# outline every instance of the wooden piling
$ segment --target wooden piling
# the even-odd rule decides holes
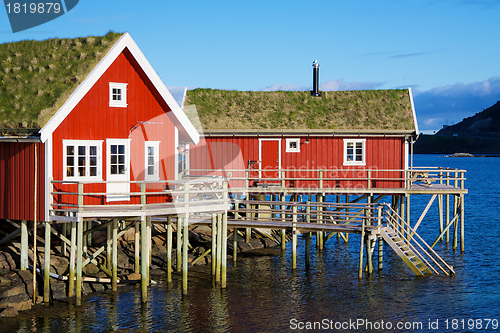
[[[181,272],[182,258],[182,240],[181,242],[182,236],[182,217],[178,216],[177,220],[176,241],[176,270],[177,272]]]
[[[172,217],[170,214],[167,218],[167,283],[171,284],[172,280]]]
[[[43,299],[46,304],[50,301],[50,259],[51,235],[51,226],[49,221],[44,221],[45,232],[45,236],[44,259],[44,290]]]
[[[75,265],[76,253],[77,227],[77,223],[75,222],[71,222],[71,236],[70,257],[69,270],[68,297],[73,297],[75,292]]]
[[[233,262],[236,263],[237,259],[238,240],[237,232],[238,232],[236,227],[235,229],[234,227],[233,232]]]
[[[82,288],[82,267],[83,245],[84,241],[83,240],[84,222],[82,218],[78,216],[77,227],[77,243],[76,266],[76,297],[75,302],[76,306],[81,306]]]
[[[107,240],[106,247],[106,267],[110,272],[112,269],[112,227],[113,223],[112,222],[107,224],[106,229],[106,236]]]
[[[217,241],[216,252],[217,250],[216,259],[216,269],[215,280],[216,282],[220,282],[221,269],[222,253],[222,214],[217,214]]]
[[[297,231],[296,227],[297,217],[297,206],[293,204],[292,211],[292,269],[296,269],[297,265],[296,260],[297,262]]]
[[[362,219],[361,237],[360,246],[360,256],[359,261],[358,278],[361,279],[362,279],[363,273],[363,253],[364,249],[363,249],[365,234],[365,221],[366,220]]]
[[[222,225],[223,223],[222,230],[222,246],[221,250],[222,254],[221,263],[221,288],[226,288],[227,270],[227,212],[225,212],[222,216]]]
[[[136,274],[140,274],[140,221],[135,221],[134,232],[134,263],[135,263],[134,267],[134,271]]]
[[[212,224],[211,233],[212,245],[211,258],[212,276],[215,276],[216,272],[217,256],[217,218],[216,214],[212,214]]]
[[[143,303],[147,302],[147,289],[148,285],[147,276],[147,264],[148,260],[147,245],[147,235],[146,218],[143,216],[140,223],[141,225],[141,264],[141,302]]]
[[[25,271],[28,267],[28,233],[27,226],[28,222],[26,220],[22,220],[21,223],[21,234],[20,265],[20,269]]]
[[[182,256],[182,277],[183,295],[186,295],[188,290],[188,238],[189,240],[188,233],[189,233],[188,226],[188,215],[187,213],[183,219],[183,233]]]
[[[112,218],[112,278],[111,280],[112,290],[115,291],[117,290],[117,237],[118,221],[115,217],[113,220]]]

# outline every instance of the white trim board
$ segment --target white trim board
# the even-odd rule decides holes
[[[45,142],[99,79],[123,51],[127,47],[148,78],[157,90],[161,97],[167,104],[172,111],[167,113],[177,128],[181,127],[186,133],[189,139],[196,145],[199,141],[199,134],[182,110],[160,78],[130,35],[129,33],[125,33],[116,43],[80,85],[75,90],[63,105],[40,131],[42,142]]]

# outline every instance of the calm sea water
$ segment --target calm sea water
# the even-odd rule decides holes
[[[140,290],[133,287],[123,287],[117,294],[105,293],[87,298],[80,309],[62,301],[41,307],[39,311],[29,312],[14,320],[0,320],[0,332],[107,332],[111,331],[208,332],[278,332],[322,330],[327,331],[436,332],[455,332],[500,331],[500,216],[500,181],[498,175],[500,168],[500,158],[448,158],[432,155],[416,155],[413,163],[417,166],[441,166],[466,169],[468,194],[465,199],[466,208],[465,253],[451,250],[451,246],[441,243],[436,246],[438,252],[457,272],[453,277],[437,276],[417,278],[391,250],[387,249],[383,270],[358,281],[357,273],[360,239],[352,234],[348,244],[330,238],[323,253],[317,253],[313,243],[310,269],[305,269],[303,253],[304,240],[299,238],[298,270],[291,271],[291,253],[240,258],[235,268],[229,263],[227,289],[222,291],[214,285],[205,268],[189,271],[189,295],[182,297],[179,281],[175,281],[170,289],[162,283],[149,289],[150,302],[142,306],[140,300]],[[433,242],[438,234],[437,200],[419,231],[428,242]],[[418,218],[431,196],[412,196],[413,224]]]

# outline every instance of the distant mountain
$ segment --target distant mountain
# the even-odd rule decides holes
[[[434,135],[421,135],[414,146],[414,153],[440,153],[449,154],[463,152],[478,154],[500,154],[500,101],[494,105],[454,125],[445,127],[439,131]]]
[[[500,101],[493,106],[478,113],[471,117],[463,119],[461,122],[451,126],[448,126],[440,130],[436,135],[439,136],[452,136],[456,134],[461,135],[484,137],[495,137],[500,138]]]

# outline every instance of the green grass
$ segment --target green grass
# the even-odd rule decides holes
[[[0,128],[41,128],[86,77],[109,50],[122,34],[111,32],[104,36],[86,37],[71,39],[49,39],[41,41],[28,40],[17,42],[0,44]]]
[[[235,91],[204,89],[188,90],[185,105],[195,104],[204,130],[227,129],[322,129],[399,130],[415,130],[408,90],[378,90],[322,92],[320,97],[312,97],[310,92],[300,91],[279,91],[271,92],[249,91]]]

